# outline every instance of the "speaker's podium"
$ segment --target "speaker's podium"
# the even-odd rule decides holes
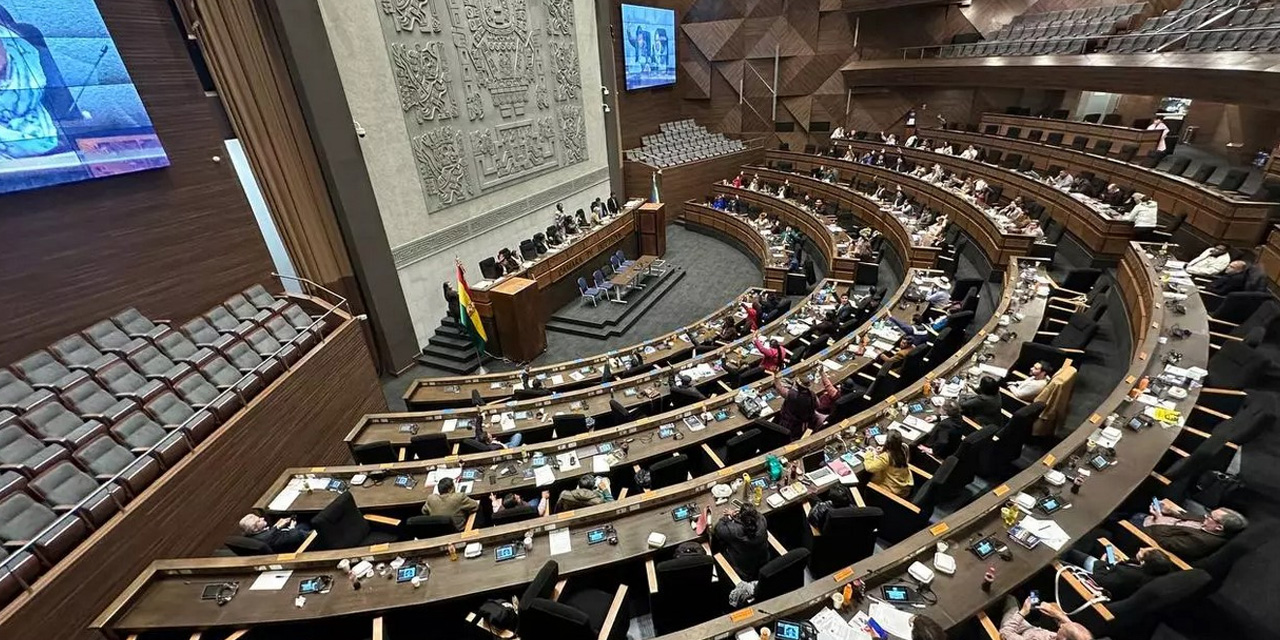
[[[502,355],[508,359],[520,362],[530,361],[546,349],[546,329],[544,312],[537,282],[526,278],[512,277],[498,283],[487,291],[494,325]]]

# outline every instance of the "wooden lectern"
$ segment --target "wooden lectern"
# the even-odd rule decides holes
[[[546,320],[537,283],[533,280],[512,276],[487,290],[499,346],[504,357],[519,362],[529,361],[546,350]]]
[[[639,255],[649,255],[661,257],[665,254],[666,242],[665,232],[666,228],[666,208],[664,203],[645,203],[639,207],[636,213]]]

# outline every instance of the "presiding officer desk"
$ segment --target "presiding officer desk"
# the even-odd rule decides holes
[[[695,386],[713,390],[731,375],[730,367],[745,369],[758,360],[752,336],[745,336],[721,347],[710,342],[704,353],[677,363],[648,369],[643,374],[576,391],[525,400],[505,402],[464,409],[366,415],[348,434],[346,441],[352,446],[386,441],[395,446],[408,445],[413,436],[431,433],[445,433],[450,441],[458,442],[474,437],[475,421],[484,418],[490,421],[485,425],[495,438],[503,440],[522,432],[526,438],[551,432],[556,415],[577,414],[595,419],[610,415],[613,400],[629,410],[661,407],[670,396],[672,378],[692,369],[705,374],[694,378]],[[776,320],[760,328],[761,339],[776,338],[786,346],[797,344],[801,335],[821,318],[807,296]],[[838,292],[850,291],[853,284],[841,281],[832,281]]]
[[[788,151],[768,151],[765,159],[773,164],[788,163],[799,173],[817,166],[829,167],[836,170],[841,180],[851,185],[867,182],[893,187],[900,186],[905,194],[926,206],[948,216],[949,220],[971,237],[995,267],[1004,267],[1013,257],[1031,254],[1035,238],[1027,234],[1005,231],[987,216],[976,203],[958,193],[916,177],[881,167],[861,164],[846,160]],[[870,202],[881,215],[896,220],[887,207],[852,188],[823,182],[825,192],[845,193],[844,199],[855,198]],[[800,184],[807,186],[819,181],[806,177]],[[919,249],[935,249],[930,246]]]
[[[1044,205],[1048,214],[1076,237],[1101,261],[1114,262],[1124,255],[1129,242],[1134,236],[1133,222],[1118,219],[1107,207],[1095,202],[1087,202],[1023,174],[980,162],[918,149],[906,148],[853,140],[838,140],[835,144],[848,147],[858,154],[884,152],[888,159],[898,155],[915,164],[940,165],[946,170],[982,179],[992,186],[1001,185],[1003,197],[1011,199],[1018,196],[1036,201]]]
[[[629,367],[616,364],[639,354],[645,365],[672,363],[685,358],[693,351],[693,343],[679,338],[682,334],[697,335],[728,317],[740,313],[742,303],[760,292],[761,288],[751,288],[727,304],[696,322],[632,346],[595,355],[528,369],[528,377],[539,379],[547,391],[569,391],[599,384],[608,363],[614,378],[622,377]],[[522,370],[479,375],[421,378],[413,380],[403,396],[407,407],[411,411],[473,406],[472,392],[478,393],[484,402],[493,402],[509,398],[522,386]]]
[[[766,237],[750,220],[738,215],[703,204],[696,200],[685,201],[681,217],[686,227],[712,233],[740,245],[758,264],[764,276],[764,288],[780,292],[785,290],[785,282],[788,271],[786,248],[771,243],[771,238]]]
[[[373,612],[454,599],[515,587],[530,581],[550,552],[541,534],[554,528],[571,528],[574,553],[557,556],[562,577],[629,560],[642,561],[656,552],[645,543],[650,531],[666,534],[665,549],[695,538],[686,522],[674,522],[668,512],[673,507],[691,503],[710,504],[709,488],[717,482],[728,482],[747,474],[758,477],[766,471],[763,458],[759,456],[677,485],[570,512],[559,513],[543,518],[421,541],[401,542],[359,550],[318,551],[261,558],[227,558],[156,561],[93,625],[112,636],[158,629],[244,628],[262,624]],[[329,594],[311,597],[303,608],[293,606],[297,583],[309,575],[332,574],[336,563],[354,552],[383,562],[398,556],[430,562],[432,577],[420,589],[381,579],[370,580],[357,592],[340,580]],[[845,441],[847,429],[873,424],[883,415],[887,403],[878,403],[850,418],[776,450],[793,460]],[[1011,269],[996,314],[978,334],[934,370],[951,372],[983,344],[1014,297],[1016,277]],[[294,571],[283,590],[251,591],[242,586],[253,580],[264,561]],[[487,555],[490,548],[519,538],[528,530],[535,531],[535,544],[523,560],[496,563]],[[223,607],[198,598],[205,584],[226,581],[241,582],[239,594]],[[619,545],[586,545],[582,535],[588,527],[611,523],[617,528]],[[448,561],[446,545],[482,542],[487,552],[481,559]],[[795,509],[811,491],[802,490],[778,508]],[[914,381],[898,392],[905,398],[919,393],[924,381]],[[1037,324],[1034,314],[1027,312],[1026,323]],[[760,507],[767,514],[774,509],[766,503]]]
[[[956,129],[920,129],[918,135],[923,139],[953,143],[957,154],[969,144],[979,149],[996,149],[1006,154],[1013,153],[1020,154],[1024,160],[1031,160],[1040,172],[1052,167],[1060,167],[1077,177],[1083,172],[1090,172],[1097,177],[1144,194],[1156,200],[1161,211],[1171,216],[1185,216],[1186,223],[1197,230],[1206,242],[1212,243],[1220,241],[1232,244],[1254,245],[1260,242],[1267,227],[1268,216],[1280,203],[1251,200],[1238,193],[1227,192],[1186,177],[1167,173],[1115,158],[1076,149],[1023,139],[995,136],[957,130]]]

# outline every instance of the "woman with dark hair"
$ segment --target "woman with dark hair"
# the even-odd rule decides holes
[[[754,339],[754,343],[761,356],[761,361],[760,366],[765,372],[772,373],[776,373],[784,367],[789,355],[787,351],[776,338],[769,339],[767,344],[757,335]]]
[[[515,256],[514,252],[506,248],[502,248],[498,256],[498,262],[505,274],[510,274],[520,270],[520,263]]]
[[[905,498],[910,495],[913,484],[913,477],[909,468],[910,450],[899,431],[890,431],[880,451],[865,461],[864,470],[872,475],[870,481],[884,487],[896,495]]]
[[[815,408],[817,424],[824,424],[834,411],[835,405],[841,394],[840,389],[833,384],[829,378],[827,371],[825,367],[821,367],[820,376],[821,389],[816,394],[816,404]]]
[[[743,504],[737,511],[728,513],[717,522],[712,532],[712,545],[717,552],[721,552],[743,580],[749,581],[757,579],[759,569],[768,561],[769,550],[767,524],[765,517],[751,504]]]
[[[911,626],[911,636],[910,640],[946,640],[946,633],[942,626],[931,618],[921,614],[917,614],[912,617],[910,624]]]
[[[961,420],[961,411],[958,405],[952,401],[948,401],[941,408],[942,417],[926,435],[917,442],[917,448],[923,452],[941,460],[948,457],[956,452],[965,434],[973,430]]]
[[[785,384],[781,377],[775,377],[774,384],[776,390],[783,398],[782,406],[779,412],[779,424],[789,430],[792,440],[799,439],[806,430],[817,426],[818,422],[816,410],[818,402],[813,392],[805,384]]]
[[[811,509],[807,519],[809,524],[815,529],[821,531],[832,509],[851,507],[854,503],[850,490],[842,484],[837,483],[833,485],[824,492],[821,497]]]
[[[1003,421],[1003,416],[1001,412],[1001,403],[999,395],[999,382],[991,376],[984,376],[979,380],[974,394],[962,394],[958,399],[960,414],[984,426],[997,425]]]

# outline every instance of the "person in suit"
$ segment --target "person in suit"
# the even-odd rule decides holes
[[[887,367],[891,370],[895,371],[899,369],[907,356],[914,347],[910,337],[905,337],[900,338],[893,351],[881,353],[878,358],[883,367]]]
[[[960,395],[957,404],[961,415],[969,418],[985,426],[998,424],[1002,422],[1001,403],[999,395],[999,384],[997,380],[989,376],[983,376],[979,381],[974,393]]]
[[[475,500],[464,494],[457,492],[455,483],[452,478],[446,477],[437,482],[436,493],[427,497],[422,509],[423,515],[440,516],[446,516],[452,518],[456,530],[462,530],[467,516],[478,509],[479,503]]]
[[[722,553],[743,580],[755,580],[758,576],[758,570],[769,560],[769,549],[767,523],[764,516],[757,511],[755,507],[748,503],[722,517],[714,526],[711,537],[713,548]]]
[[[1142,529],[1163,549],[1185,561],[1197,560],[1207,556],[1222,546],[1231,538],[1248,526],[1248,520],[1237,511],[1226,508],[1217,508],[1198,518],[1170,500],[1161,500],[1159,509],[1151,507],[1148,514],[1140,517]]]
[[[1233,292],[1248,290],[1249,286],[1249,264],[1242,260],[1236,260],[1229,263],[1220,275],[1204,288],[1211,293],[1223,296]]]
[[[606,202],[606,207],[610,215],[616,215],[620,210],[620,205],[615,193],[611,192],[609,197]]]
[[[835,311],[837,324],[842,324],[846,323],[854,317],[855,313],[855,309],[850,300],[849,295],[846,293],[840,296],[840,302]]]
[[[243,536],[265,544],[272,553],[290,553],[295,551],[309,535],[311,531],[307,525],[298,525],[295,518],[281,518],[272,525],[264,517],[254,514],[247,514],[239,522],[239,527]]]
[[[1112,601],[1122,600],[1131,596],[1140,588],[1155,578],[1172,572],[1177,568],[1164,551],[1151,547],[1144,547],[1138,551],[1133,559],[1110,565],[1099,558],[1090,556],[1080,551],[1072,550],[1064,557],[1070,562],[1088,571],[1096,584],[1106,590]]]
[[[964,435],[973,431],[962,421],[962,413],[957,402],[946,402],[941,408],[942,418],[935,423],[934,427],[917,442],[917,449],[940,460],[947,458],[957,451]]]

